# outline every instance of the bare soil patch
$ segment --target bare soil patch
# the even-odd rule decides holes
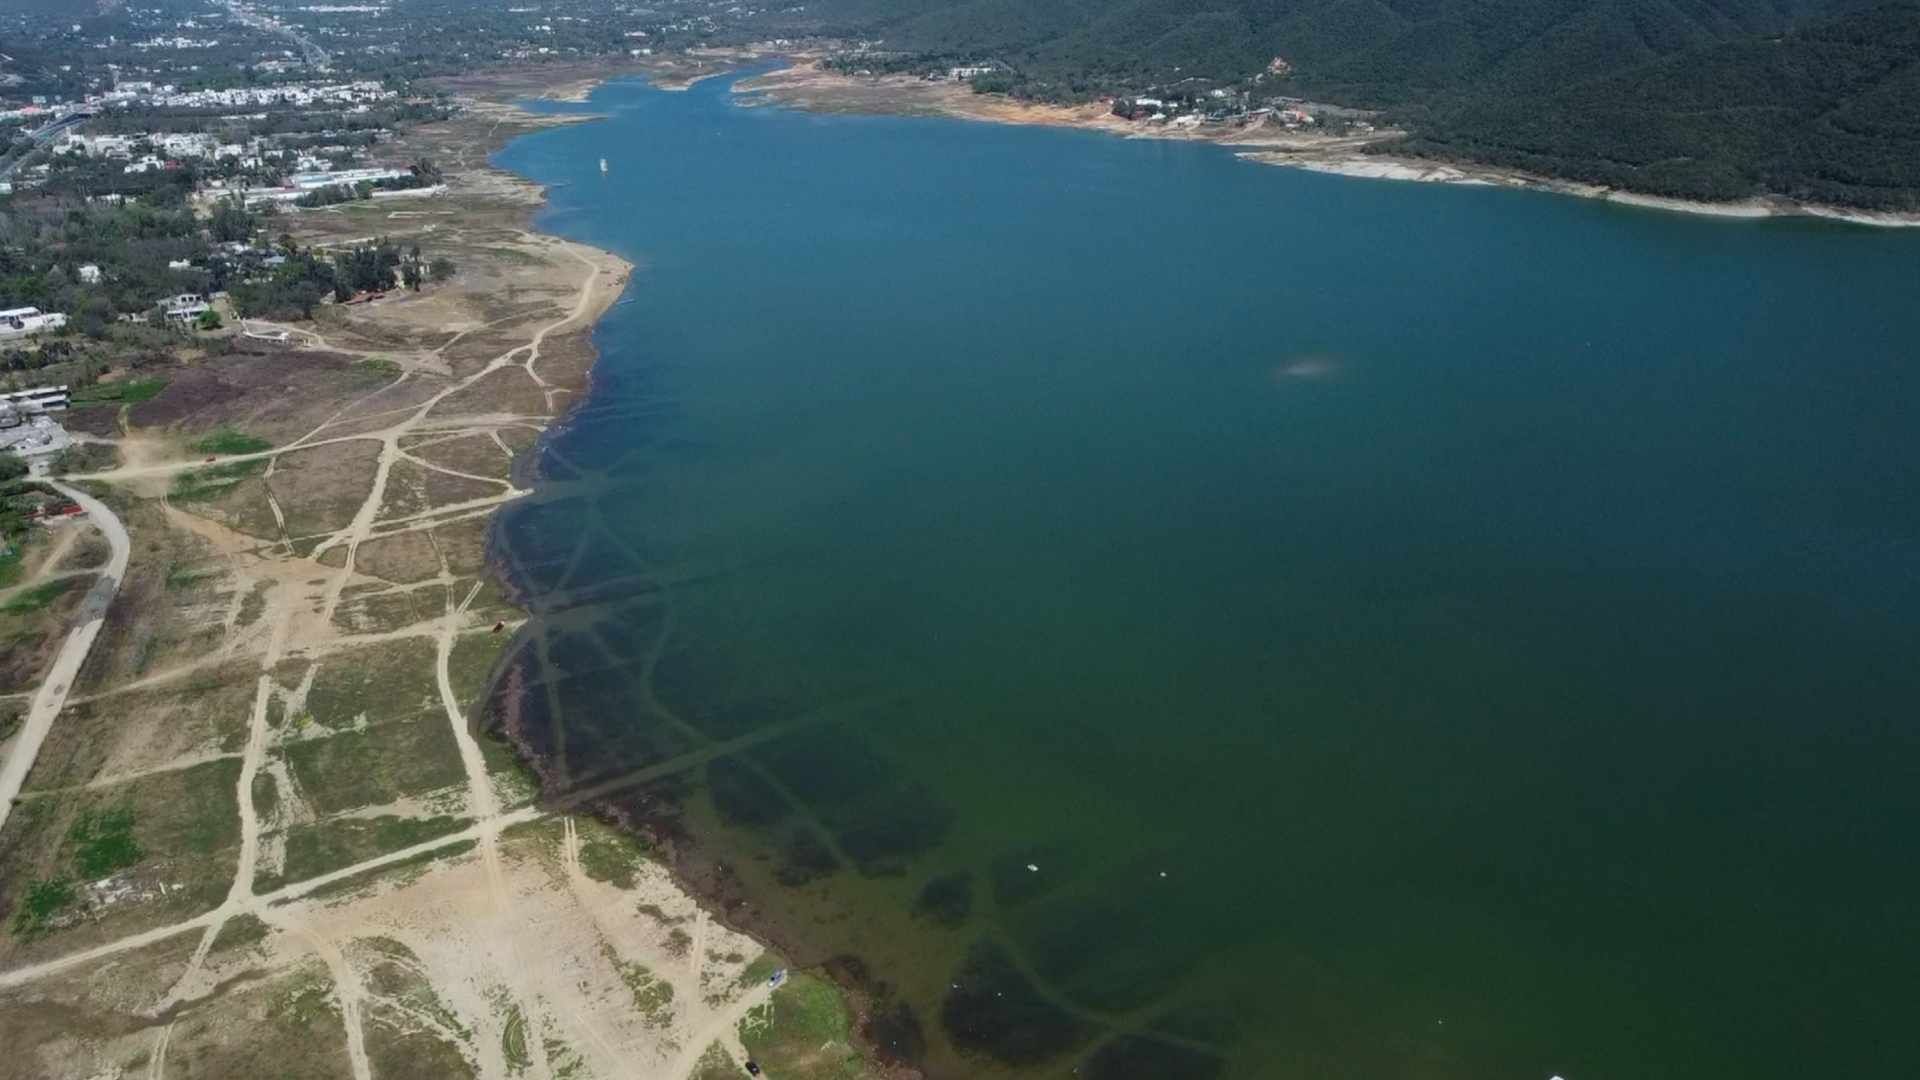
[[[279,455],[267,484],[284,509],[287,532],[294,537],[334,532],[347,526],[372,488],[381,445],[373,439],[352,439]]]
[[[439,556],[429,533],[424,530],[411,530],[364,542],[356,551],[356,570],[393,582],[413,582],[438,576],[441,569]]]

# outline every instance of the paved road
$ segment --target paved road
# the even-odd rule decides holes
[[[130,554],[130,542],[124,525],[105,504],[81,491],[55,480],[47,483],[80,505],[109,540],[112,553],[108,564],[78,608],[79,621],[69,633],[34,696],[18,740],[0,770],[0,827],[5,823],[57,715],[63,710],[72,684],[104,623],[104,618],[126,572]]]
[[[83,113],[70,116],[33,132],[29,136],[34,145],[10,161],[0,165],[0,182],[10,178],[13,173],[39,150],[50,142],[53,137],[74,127],[92,117],[92,113]]]
[[[326,51],[301,32],[270,17],[259,14],[232,0],[226,0],[226,5],[236,19],[257,29],[280,34],[288,38],[301,48],[307,64],[324,69],[330,65],[330,56]]]

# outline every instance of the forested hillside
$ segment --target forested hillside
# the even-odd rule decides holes
[[[1193,77],[1230,81],[1251,78],[1278,56],[1291,70],[1281,89],[1288,94],[1383,110],[1416,135],[1399,151],[1482,160],[1666,194],[1721,199],[1768,193],[1881,207],[1920,208],[1920,0],[1410,0],[816,0],[806,11],[822,32],[881,40],[889,51],[964,61],[992,61],[1006,70],[993,86],[1047,100],[1148,89]]]
[[[1458,156],[1665,194],[1725,199],[1765,192],[1806,200],[1893,209],[1920,209],[1920,2],[1907,2],[1841,15],[1776,37],[1748,38],[1698,49],[1534,97],[1480,93],[1430,120],[1408,147],[1419,152]]]

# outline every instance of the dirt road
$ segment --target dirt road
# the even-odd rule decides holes
[[[78,622],[68,634],[33,698],[18,741],[0,770],[0,826],[4,825],[57,715],[63,710],[72,684],[104,623],[105,615],[120,586],[130,558],[130,540],[123,524],[104,503],[77,489],[56,481],[47,483],[82,507],[109,541],[111,552],[109,562],[78,608]]]

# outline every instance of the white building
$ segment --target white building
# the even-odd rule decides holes
[[[98,284],[102,278],[101,271],[97,264],[85,264],[77,267],[77,275],[80,282],[87,284]]]
[[[67,315],[59,313],[44,313],[34,306],[0,310],[0,341],[23,338],[51,330],[56,330],[66,325]]]
[[[0,393],[0,402],[10,403],[20,411],[29,414],[67,409],[70,399],[69,386],[63,385],[40,387],[24,390]]]
[[[138,141],[137,137],[128,135],[88,135],[70,132],[65,137],[64,146],[70,151],[77,151],[91,157],[129,158],[134,147]]]
[[[401,178],[411,175],[410,170],[385,168],[361,168],[327,171],[297,173],[289,177],[289,185],[295,188],[310,190],[335,185],[354,185],[359,183]]]

